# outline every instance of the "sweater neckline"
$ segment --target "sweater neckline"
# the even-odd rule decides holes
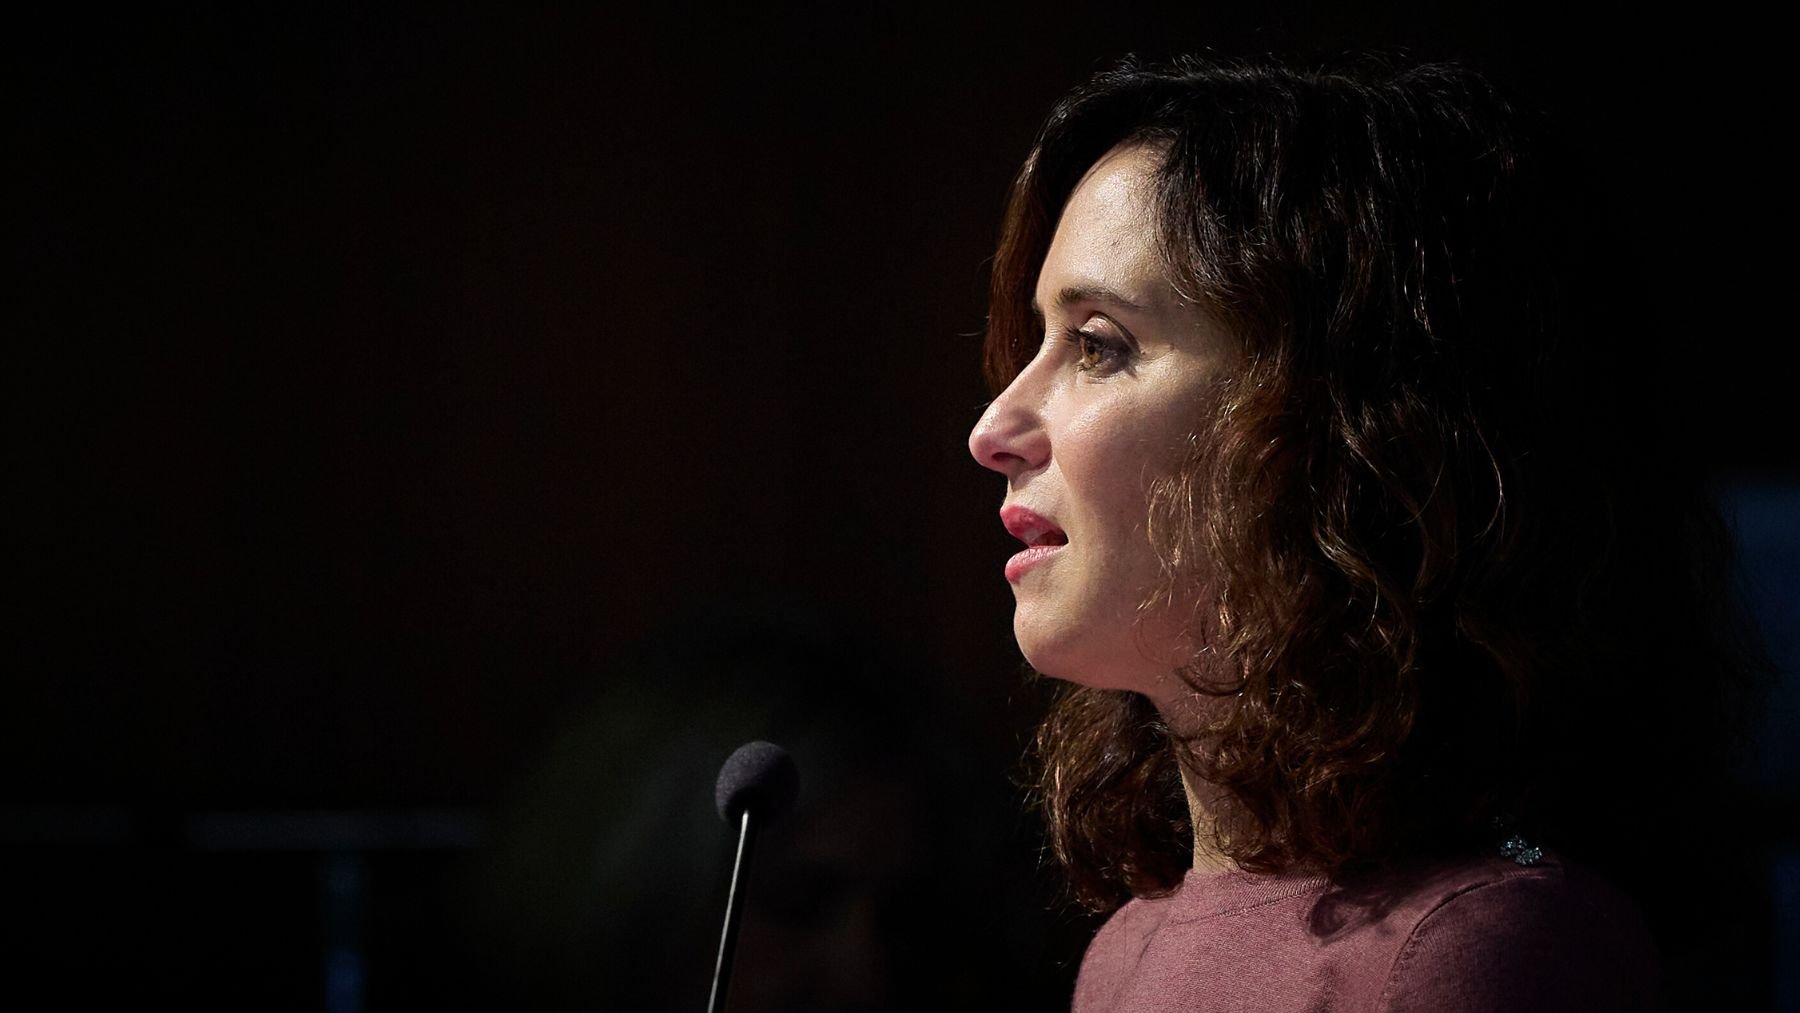
[[[1164,899],[1167,921],[1192,921],[1244,911],[1304,895],[1323,894],[1332,888],[1333,881],[1326,875],[1276,874],[1253,873],[1236,868],[1223,871],[1188,869],[1176,891]],[[1563,867],[1560,858],[1547,851],[1527,866],[1497,854],[1460,854],[1380,872],[1378,880],[1412,893],[1443,877],[1465,877],[1479,873],[1495,878],[1542,874]]]
[[[1170,901],[1169,922],[1194,921],[1244,911],[1306,894],[1323,893],[1331,880],[1323,875],[1262,874],[1233,869],[1224,871],[1189,869]]]

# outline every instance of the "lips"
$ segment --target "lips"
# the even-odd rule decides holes
[[[1068,541],[1066,533],[1041,515],[1022,506],[1008,505],[1000,511],[1002,521],[1008,532],[1025,542],[1027,547],[1009,559],[1003,571],[1009,583],[1017,584],[1026,573],[1060,553]]]
[[[1063,545],[1068,541],[1066,533],[1041,515],[1027,508],[1015,504],[1001,508],[1000,517],[1007,531],[1031,547]]]

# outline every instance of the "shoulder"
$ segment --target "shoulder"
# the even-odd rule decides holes
[[[1447,870],[1430,880],[1407,904],[1416,920],[1395,957],[1382,992],[1382,1010],[1486,1009],[1491,1010],[1632,1010],[1656,1008],[1657,978],[1653,946],[1641,915],[1628,899],[1593,874],[1552,858],[1526,868],[1501,859],[1470,862]]]
[[[1090,942],[1081,960],[1072,1009],[1078,1010],[1105,1009],[1112,1008],[1120,992],[1137,976],[1151,937],[1167,919],[1171,905],[1168,897],[1156,898],[1134,898],[1111,914]]]
[[[1149,939],[1167,919],[1172,906],[1169,897],[1133,898],[1109,915],[1088,945],[1083,958],[1084,968],[1132,963],[1140,956]]]

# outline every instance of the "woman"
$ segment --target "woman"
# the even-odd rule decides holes
[[[974,458],[1007,478],[1002,523],[1028,546],[1007,564],[1020,649],[1036,671],[1069,682],[1038,732],[1039,790],[1053,848],[1079,901],[1109,917],[1082,960],[1075,1009],[1638,1009],[1663,1001],[1646,907],[1668,947],[1689,915],[1680,828],[1705,832],[1695,790],[1714,788],[1731,690],[1745,670],[1722,594],[1727,540],[1706,499],[1657,457],[1654,422],[1631,411],[1629,364],[1646,361],[1642,312],[1544,129],[1467,70],[1360,63],[1330,73],[1188,61],[1161,68],[1126,62],[1057,105],[1014,184],[995,264],[985,353],[994,399],[969,439]]]

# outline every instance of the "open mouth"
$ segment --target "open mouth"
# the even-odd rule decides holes
[[[1058,550],[1069,542],[1067,534],[1043,516],[1019,504],[1011,504],[1001,509],[1001,518],[1008,532],[1027,546],[1009,559],[1005,568],[1005,576],[1009,582],[1017,584],[1024,574],[1058,554]]]
[[[1018,530],[1013,533],[1026,543],[1026,547],[1015,554],[1008,560],[1004,570],[1005,577],[1010,583],[1017,584],[1025,574],[1060,553],[1060,549],[1067,544],[1067,535],[1060,530],[1048,526],[1029,530]]]
[[[1063,545],[1069,542],[1066,533],[1043,516],[1027,508],[1015,504],[1002,508],[1001,519],[1008,532],[1032,548]]]

